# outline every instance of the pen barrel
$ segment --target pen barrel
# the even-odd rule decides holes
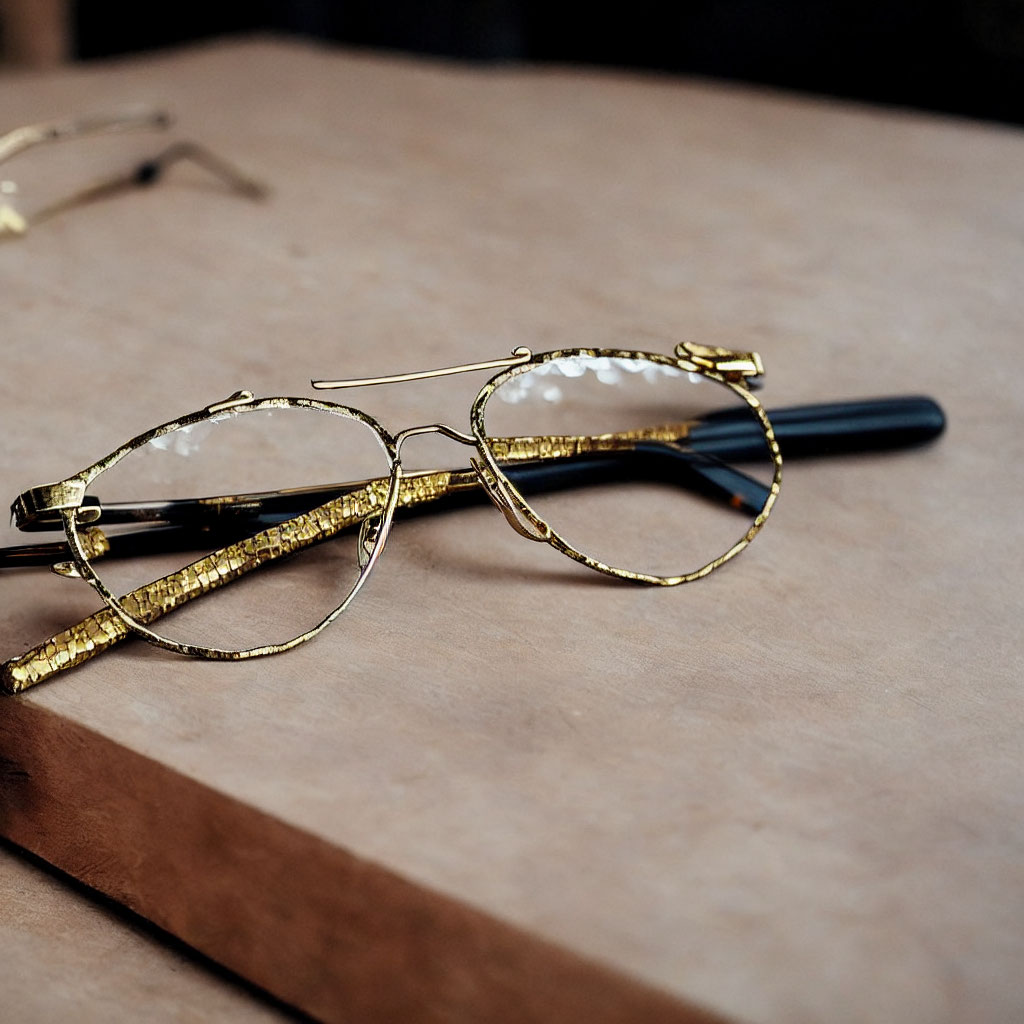
[[[784,459],[802,457],[895,449],[920,445],[938,437],[945,428],[945,416],[936,401],[922,396],[905,397],[818,404],[772,410],[769,414]],[[740,461],[762,457],[765,438],[751,417],[731,411],[709,415],[690,432],[689,441],[693,451],[719,458]]]

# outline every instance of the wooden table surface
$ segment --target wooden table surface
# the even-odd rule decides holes
[[[596,581],[548,548],[523,542],[490,507],[400,524],[360,600],[319,639],[288,655],[235,665],[189,661],[134,642],[0,707],[0,832],[294,1006],[328,1020],[1007,1021],[1024,1013],[1024,799],[1019,638],[1024,435],[1021,392],[1024,138],[1014,130],[669,79],[565,70],[469,69],[257,40],[0,81],[0,126],[139,103],[168,104],[179,115],[174,137],[203,140],[272,184],[271,199],[253,204],[180,167],[159,187],[67,213],[0,249],[3,338],[1,481],[7,494],[73,473],[148,426],[247,388],[263,394],[308,394],[308,378],[402,371],[503,355],[517,345],[635,347],[668,352],[679,339],[761,351],[768,371],[765,406],[890,394],[929,393],[946,407],[950,428],[936,445],[907,452],[790,462],[774,517],[748,552],[706,581],[668,591]],[[9,657],[96,608],[89,588],[40,571],[3,576],[0,654]],[[153,152],[155,140],[125,136],[36,150],[3,167],[29,204]],[[47,1019],[35,990],[59,959],[61,921],[90,912],[47,884],[38,919],[19,903],[7,944],[29,946],[14,993],[27,1019]],[[391,429],[443,420],[463,429],[479,380],[453,378],[359,397]],[[124,986],[124,1015],[169,970],[161,952],[138,952],[138,991]],[[188,997],[221,1020],[233,998],[195,978]],[[461,452],[423,444],[416,458],[463,460]],[[27,870],[5,855],[6,878]]]
[[[24,852],[3,843],[0,847],[0,939],[4,952],[3,1019],[11,1024],[70,1020],[99,1024],[130,1024],[142,1020],[173,1024],[213,1020],[277,1024],[306,1018],[273,1001],[151,929],[39,863],[26,858]]]

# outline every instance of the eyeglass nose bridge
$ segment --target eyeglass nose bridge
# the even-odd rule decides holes
[[[360,570],[365,571],[369,565],[379,541],[383,525],[384,518],[381,514],[372,516],[364,520],[360,526],[357,547],[357,557]]]
[[[475,447],[477,443],[476,438],[446,424],[436,423],[407,428],[398,433],[395,437],[396,454],[400,457],[401,447],[407,439],[413,436],[435,433],[441,434],[460,443]]]
[[[482,460],[474,457],[469,460],[486,495],[518,534],[532,541],[545,542],[550,541],[551,531],[549,526],[530,512],[509,488],[507,483]],[[395,439],[396,455],[400,459],[402,445],[410,437],[424,434],[437,433],[466,445],[477,447],[477,438],[445,424],[428,424],[406,429],[397,434]]]

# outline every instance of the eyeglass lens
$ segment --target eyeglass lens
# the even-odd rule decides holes
[[[630,572],[670,578],[695,571],[721,556],[745,536],[767,498],[775,469],[763,428],[744,399],[727,386],[668,364],[647,359],[575,355],[551,359],[514,375],[496,387],[484,410],[485,430],[496,459],[536,513],[574,549],[592,560]],[[544,463],[560,445],[567,452],[565,485],[556,489],[543,485]],[[510,442],[514,438],[537,438],[537,445]]]
[[[90,563],[100,580],[118,597],[166,577],[193,586],[197,575],[214,580],[239,560],[289,544],[289,539],[304,530],[314,535],[321,524],[315,511],[296,518],[296,513],[314,509],[347,490],[354,520],[367,519],[382,504],[389,485],[390,461],[378,434],[362,420],[314,408],[286,406],[273,408],[233,409],[157,437],[131,452],[92,482],[89,489],[106,507],[152,507],[157,522],[168,514],[161,506],[170,501],[174,522],[193,526],[187,549],[135,558],[98,558]],[[162,617],[151,627],[160,637],[191,646],[236,650],[285,643],[315,627],[347,598],[360,579],[366,559],[366,532],[349,528],[321,543],[307,544],[288,556],[270,559],[256,572],[247,573]],[[114,511],[100,523],[107,533],[133,529],[133,524],[107,525]],[[282,510],[277,512],[272,493],[292,490]]]

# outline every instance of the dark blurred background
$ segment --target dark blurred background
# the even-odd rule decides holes
[[[692,0],[598,4],[548,0],[255,0],[242,4],[190,0],[162,3],[79,0],[71,5],[70,45],[76,58],[86,60],[185,42],[219,34],[271,30],[335,41],[349,46],[404,51],[483,62],[563,62],[689,73],[1024,124],[1024,0]]]

